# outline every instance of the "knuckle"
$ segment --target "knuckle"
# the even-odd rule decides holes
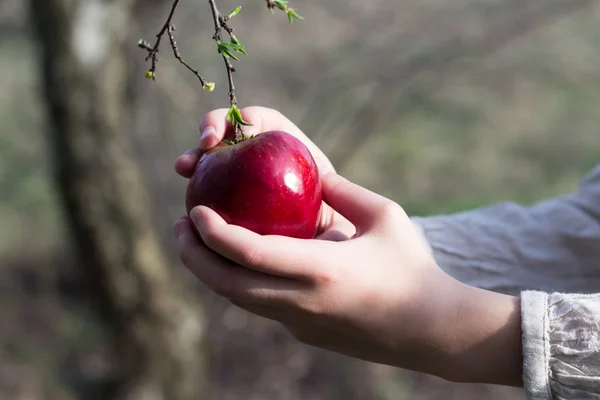
[[[219,126],[220,121],[224,121],[226,115],[229,110],[228,108],[218,108],[207,112],[200,121],[199,126],[200,131],[204,130],[207,126],[214,125]]]
[[[381,207],[378,214],[380,220],[384,222],[393,221],[397,221],[406,217],[405,213],[401,206],[396,203],[392,201],[386,201]]]
[[[280,111],[275,109],[272,109],[269,111],[273,112],[273,115],[279,118],[284,119],[282,118],[288,119]]]
[[[310,301],[308,302],[303,302],[298,305],[301,311],[305,314],[311,317],[316,317],[325,315],[325,310],[319,302],[315,301]]]
[[[336,272],[334,268],[330,268],[325,270],[320,270],[317,272],[315,272],[313,276],[316,283],[325,285],[334,283],[339,280],[338,279],[339,277],[337,272]]]
[[[248,106],[241,109],[242,112],[255,113],[265,112],[266,108],[261,106]]]

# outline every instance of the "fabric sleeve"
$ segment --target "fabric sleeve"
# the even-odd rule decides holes
[[[521,295],[521,300],[524,383],[528,399],[535,400],[600,399],[600,165],[586,176],[577,190],[573,193],[527,206],[507,202],[471,211],[449,215],[413,218],[414,223],[429,246],[435,259],[442,269],[459,280],[473,286],[514,295]]]
[[[592,292],[600,290],[600,198],[600,165],[589,173],[574,193],[525,206],[510,202],[505,202],[491,206],[455,214],[412,218],[414,224],[421,232],[441,268],[459,280],[470,285],[504,293],[517,295],[524,290],[537,290],[547,292]]]
[[[524,372],[524,382],[528,397],[532,400],[553,400],[600,399],[600,324],[600,294],[570,294],[556,293],[548,294],[543,292],[527,291],[522,293],[522,321]]]

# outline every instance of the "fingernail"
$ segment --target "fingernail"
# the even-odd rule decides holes
[[[199,219],[198,220],[198,216],[201,211],[201,206],[195,206],[190,212],[190,218],[195,225]]]
[[[173,231],[175,235],[176,238],[179,238],[181,231],[180,223],[178,222],[176,223],[175,223],[173,227]]]
[[[333,168],[331,167],[323,167],[319,166],[319,170],[321,177],[325,177],[335,172]]]
[[[202,131],[200,139],[201,142],[205,141],[207,137],[211,136],[209,135],[214,135],[215,133],[216,132],[214,127],[212,126],[208,126]]]
[[[187,150],[181,155],[181,157],[186,156],[194,155],[197,151],[197,148],[191,148]]]

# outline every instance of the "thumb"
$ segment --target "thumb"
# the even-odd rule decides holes
[[[324,201],[348,220],[360,230],[363,231],[372,227],[378,221],[382,209],[394,203],[390,200],[369,190],[351,182],[343,177],[335,173],[328,173],[321,178]]]

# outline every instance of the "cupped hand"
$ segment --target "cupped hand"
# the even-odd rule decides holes
[[[305,343],[367,360],[429,372],[433,372],[432,357],[438,362],[442,360],[446,329],[455,317],[456,295],[454,281],[439,269],[406,214],[396,203],[348,181],[335,173],[322,176],[324,200],[357,228],[355,236],[344,241],[302,240],[279,236],[262,236],[240,227],[228,224],[216,213],[207,207],[195,207],[188,217],[183,217],[174,226],[183,262],[197,278],[218,294],[227,298],[233,303],[255,314],[280,322],[299,340]],[[196,227],[202,240],[194,234],[192,224]]]
[[[309,149],[319,169],[321,176],[335,171],[334,167],[322,151],[292,122],[278,111],[268,108],[254,106],[241,109],[243,119],[253,125],[244,127],[245,134],[249,136],[275,130],[285,131],[302,141]],[[185,178],[191,177],[198,162],[203,153],[219,144],[224,138],[233,139],[233,133],[232,124],[226,120],[228,109],[219,109],[208,112],[202,119],[200,125],[201,134],[199,144],[189,149],[175,161],[175,169],[178,174]],[[345,218],[335,211],[327,204],[323,203],[321,211],[317,233],[317,239],[338,241],[347,239],[355,234],[355,227]]]
[[[216,293],[249,312],[280,322],[299,340],[308,344],[367,360],[428,373],[454,381],[521,385],[520,299],[467,286],[450,277],[439,268],[415,227],[399,205],[337,175],[327,157],[290,121],[275,110],[258,107],[242,109],[243,118],[254,125],[245,131],[250,135],[272,130],[283,130],[302,140],[310,150],[321,171],[324,198],[317,240],[303,240],[279,236],[259,235],[238,226],[227,224],[217,213],[206,207],[195,207],[188,216],[180,218],[174,225],[182,261],[196,277]],[[202,153],[234,133],[225,118],[227,109],[208,112],[201,122],[202,137],[199,144],[178,159],[175,168],[180,175],[190,178]]]

